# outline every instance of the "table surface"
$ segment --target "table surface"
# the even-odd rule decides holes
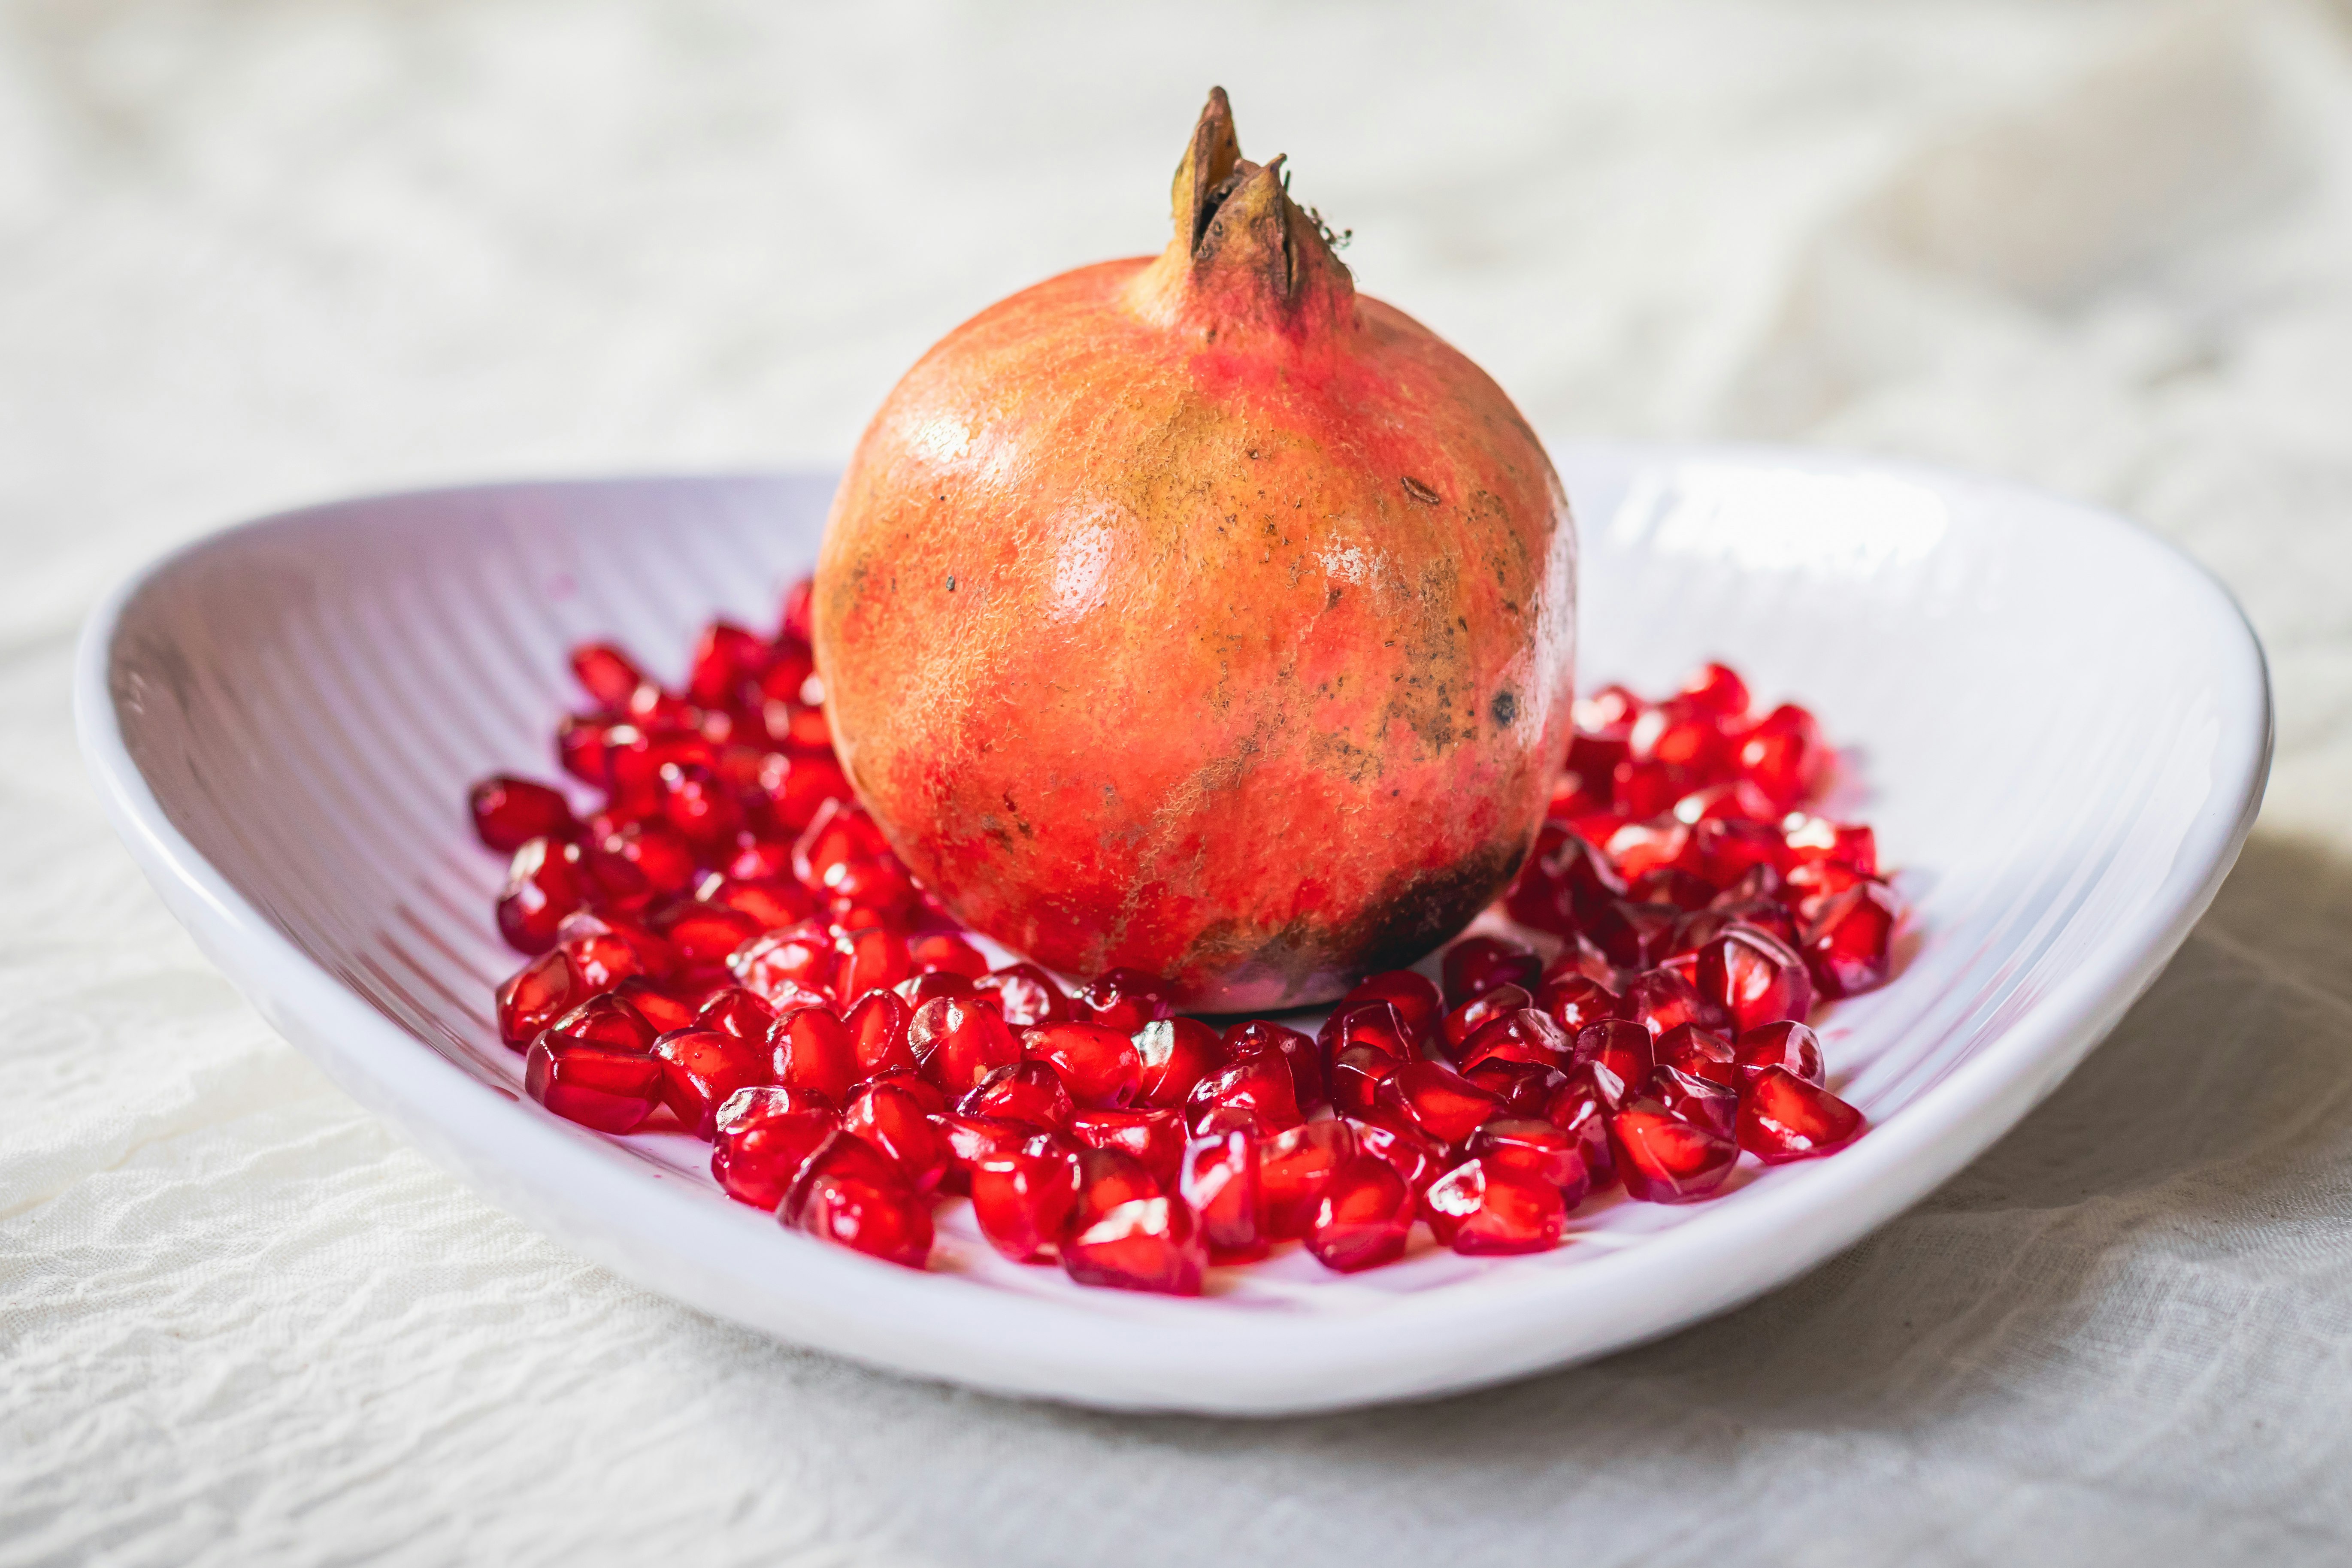
[[[1990,4],[1279,8],[861,8],[854,17],[747,4],[75,5],[5,0],[0,28],[0,1564],[620,1562],[935,1563],[1978,1562],[2340,1561],[2352,1511],[2352,11],[2321,5]],[[1801,1282],[1720,1321],[1598,1364],[1442,1404],[1265,1425],[1097,1416],[892,1380],[705,1321],[591,1268],[471,1196],[327,1085],[194,952],[110,837],[74,753],[66,692],[73,633],[102,587],[147,556],[228,519],[332,494],[479,477],[837,462],[890,379],[940,332],[992,298],[1072,263],[1160,245],[1167,174],[1208,83],[1231,89],[1245,149],[1290,153],[1297,194],[1349,229],[1359,280],[1464,346],[1553,435],[1722,436],[1838,443],[1979,468],[2116,505],[2181,544],[2229,583],[2270,649],[2281,725],[2269,804],[2238,871],[2163,980],[2057,1096],[1931,1201]]]

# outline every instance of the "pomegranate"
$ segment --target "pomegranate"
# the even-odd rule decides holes
[[[1459,929],[1507,884],[1535,841],[1569,738],[1576,549],[1565,496],[1538,440],[1502,392],[1467,359],[1402,313],[1357,292],[1319,221],[1290,201],[1281,163],[1242,160],[1224,94],[1213,91],[1174,180],[1174,237],[1161,256],[1082,267],[997,303],[937,343],[892,392],[863,437],[836,495],[814,580],[814,641],[835,748],[862,802],[917,879],[961,921],[1058,971],[1092,974],[1122,966],[1165,978],[1176,1005],[1217,1012],[1293,1006],[1335,999],[1365,974],[1406,964]]]

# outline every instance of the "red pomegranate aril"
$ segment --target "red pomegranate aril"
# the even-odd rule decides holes
[[[1751,703],[1748,686],[1738,673],[1719,661],[1705,664],[1687,679],[1676,700],[1690,708],[1720,720],[1736,720],[1745,717]]]
[[[1010,1151],[984,1155],[971,1168],[969,1184],[975,1219],[984,1238],[1000,1254],[1015,1262],[1050,1262],[1057,1256],[1060,1241],[1068,1227],[1079,1196],[1079,1166],[1077,1157],[1051,1140],[1038,1139]]]
[[[506,774],[479,781],[469,793],[468,804],[477,836],[488,848],[509,854],[536,837],[568,841],[579,832],[579,825],[566,798],[556,788]]]
[[[641,976],[624,981],[611,994],[636,1010],[658,1036],[691,1026],[697,1007]]]
[[[665,821],[696,848],[698,860],[707,861],[719,858],[732,847],[743,825],[742,811],[733,793],[714,770],[698,763],[665,763],[658,775],[662,815]]]
[[[1142,1161],[1120,1149],[1094,1149],[1070,1142],[1079,1162],[1080,1198],[1071,1221],[1071,1229],[1082,1229],[1122,1204],[1167,1194],[1170,1190]]]
[[[1504,1113],[1515,1116],[1542,1116],[1555,1093],[1567,1080],[1565,1070],[1555,1067],[1522,1062],[1489,1060],[1464,1071],[1465,1079],[1497,1100]]]
[[[901,1090],[914,1100],[927,1116],[935,1119],[951,1110],[949,1100],[936,1086],[911,1070],[887,1072],[866,1079],[858,1088],[877,1086],[889,1087]]]
[[[733,954],[764,934],[757,922],[736,910],[680,899],[656,910],[652,924],[677,954],[680,969],[688,972],[726,972]]]
[[[1614,1165],[1630,1197],[1664,1204],[1691,1203],[1715,1193],[1731,1173],[1740,1151],[1733,1140],[1683,1120],[1655,1100],[1640,1099],[1611,1115],[1608,1123]]]
[[[582,909],[567,918],[558,931],[558,945],[573,965],[575,973],[591,990],[607,991],[635,976],[658,981],[669,977],[677,968],[677,956],[671,945],[645,928],[613,914],[601,914]]]
[[[1736,1090],[1663,1065],[1654,1071],[1644,1092],[1683,1121],[1724,1137],[1731,1137],[1739,1105],[1739,1095]]]
[[[1708,821],[1770,825],[1777,823],[1785,812],[1755,786],[1742,780],[1710,784],[1692,791],[1676,801],[1671,813],[1677,821],[1695,827]],[[1776,832],[1772,837],[1773,855],[1776,859],[1780,848]]]
[[[1331,1101],[1336,1110],[1343,1116],[1362,1116],[1376,1103],[1379,1086],[1402,1064],[1399,1059],[1373,1047],[1360,1045],[1345,1047],[1330,1062],[1327,1074]]]
[[[1617,809],[1636,821],[1657,817],[1669,812],[1677,799],[1686,793],[1694,779],[1689,769],[1654,759],[1628,758],[1616,763],[1611,773],[1611,796]]]
[[[1700,994],[1688,977],[1663,965],[1636,976],[1627,986],[1621,999],[1620,1013],[1625,1020],[1638,1023],[1655,1037],[1686,1023],[1720,1032],[1731,1026],[1729,1012]]]
[[[920,973],[942,973],[974,981],[990,971],[985,957],[964,938],[952,932],[933,931],[918,934],[908,940],[909,963]]]
[[[812,920],[783,930],[761,933],[737,949],[727,959],[728,966],[740,984],[779,1008],[787,1005],[787,998],[803,992],[828,996],[841,961],[830,929]]]
[[[1443,1145],[1460,1145],[1479,1125],[1500,1111],[1500,1101],[1444,1064],[1423,1061],[1404,1064],[1380,1084],[1374,1104],[1402,1112],[1412,1125]]]
[[[1068,997],[1045,972],[1033,963],[1018,963],[986,973],[974,981],[978,994],[994,1000],[1006,1024],[1017,1027],[1069,1021],[1073,1016]]]
[[[565,955],[559,951],[543,953],[502,982],[495,995],[495,1013],[501,1040],[513,1049],[523,1050],[557,1018],[587,999],[587,990],[576,977]]]
[[[1346,1117],[1360,1152],[1380,1159],[1394,1169],[1416,1198],[1454,1163],[1451,1153],[1387,1107],[1375,1107],[1361,1117]]]
[[[1176,1190],[1188,1138],[1179,1111],[1167,1109],[1079,1109],[1068,1118],[1067,1131],[1076,1142],[1090,1149],[1118,1149],[1138,1158],[1168,1192]]]
[[[970,980],[961,975],[943,971],[932,971],[913,974],[891,989],[911,1009],[937,997],[973,998],[978,994]]]
[[[1268,1248],[1262,1230],[1257,1141],[1245,1131],[1235,1131],[1191,1141],[1183,1149],[1177,1186],[1195,1215],[1212,1262],[1225,1264],[1250,1261],[1265,1256]]]
[[[1810,973],[1826,996],[1837,998],[1858,994],[1885,984],[1891,969],[1891,941],[1897,917],[1893,899],[1880,884],[1864,881],[1830,900],[1815,920],[1805,942]]]
[[[1706,907],[1717,895],[1717,887],[1694,873],[1671,865],[1648,871],[1632,888],[1625,901],[1634,906],[1668,905],[1683,915]]]
[[[1328,1102],[1321,1054],[1317,1042],[1302,1033],[1268,1021],[1255,1020],[1234,1025],[1223,1036],[1220,1047],[1228,1061],[1240,1061],[1262,1056],[1279,1057],[1291,1073],[1296,1101],[1303,1114],[1312,1112]]]
[[[1132,969],[1115,968],[1095,978],[1071,996],[1074,1018],[1113,1028],[1129,1037],[1148,1023],[1174,1015],[1172,997],[1164,981]]]
[[[1062,1246],[1061,1258],[1066,1271],[1080,1284],[1187,1296],[1199,1294],[1207,1260],[1206,1249],[1190,1209],[1180,1197],[1160,1197],[1124,1203],[1070,1237]]]
[[[556,1049],[583,1045],[647,1055],[658,1033],[635,1007],[614,995],[599,994],[567,1011],[549,1025],[540,1037]]]
[[[718,869],[728,879],[758,882],[778,882],[799,888],[792,870],[792,843],[773,838],[750,838],[738,843],[731,858]],[[806,919],[813,907],[799,918]],[[806,898],[805,889],[801,889],[802,897]]]
[[[1468,1039],[1456,1058],[1465,1073],[1489,1062],[1528,1064],[1564,1070],[1571,1062],[1574,1038],[1547,1014],[1528,1005],[1491,1020]]]
[[[1736,1127],[1737,1144],[1769,1165],[1827,1155],[1852,1143],[1867,1127],[1861,1110],[1824,1089],[1780,1068],[1769,1066],[1754,1079],[1740,1102]]]
[[[1736,1031],[1742,1034],[1769,1023],[1803,1019],[1812,1008],[1814,986],[1802,958],[1759,928],[1734,925],[1702,947],[1697,953],[1696,988],[1701,996],[1728,1013]]]
[[[1584,1142],[1580,1136],[1540,1118],[1499,1117],[1485,1124],[1472,1135],[1465,1152],[1491,1168],[1505,1167],[1529,1175],[1559,1190],[1565,1209],[1572,1210],[1582,1202],[1591,1186],[1591,1173],[1587,1164]]]
[[[1200,1080],[1188,1100],[1184,1112],[1188,1130],[1195,1138],[1238,1129],[1264,1137],[1297,1126],[1304,1119],[1297,1102],[1296,1081],[1286,1062],[1276,1054],[1233,1062]]]
[[[1672,1068],[1736,1092],[1741,1082],[1736,1065],[1736,1050],[1731,1041],[1715,1032],[1685,1024],[1659,1037],[1654,1047],[1657,1066]]]
[[[970,1091],[994,1071],[1020,1061],[1021,1047],[1003,1017],[976,1000],[937,998],[916,1009],[908,1024],[907,1039],[921,1073],[948,1094],[958,1097]]]
[[[908,1034],[915,1008],[892,992],[874,991],[860,996],[844,1016],[855,1077],[863,1081],[890,1075],[919,1073],[919,1065]]]
[[[1340,1272],[1357,1272],[1394,1261],[1405,1251],[1415,1214],[1415,1194],[1402,1176],[1384,1160],[1370,1154],[1358,1154],[1332,1173],[1323,1191],[1314,1216],[1304,1237],[1305,1249],[1327,1267]]]
[[[1815,1032],[1803,1023],[1786,1021],[1768,1025],[1742,1036],[1734,1048],[1735,1087],[1744,1089],[1768,1068],[1780,1068],[1817,1088],[1825,1084],[1825,1061]]]
[[[576,846],[544,837],[532,839],[518,849],[511,862],[506,885],[496,902],[496,921],[501,935],[510,947],[526,953],[541,953],[554,946],[562,921],[587,901],[587,882],[579,867],[579,852]]]
[[[728,986],[709,997],[697,1012],[695,1022],[697,1027],[719,1030],[754,1046],[764,1045],[776,1022],[776,1016],[762,1000],[739,986]]]
[[[692,846],[687,838],[666,822],[631,821],[604,836],[599,847],[641,875],[656,896],[684,895],[694,885],[698,870]]]
[[[1524,944],[1507,938],[1480,935],[1464,939],[1446,951],[1442,965],[1444,998],[1449,1006],[1455,1006],[1502,984],[1531,986],[1542,966],[1537,955]]]
[[[714,1121],[715,1134],[711,1170],[722,1188],[739,1201],[773,1214],[808,1159],[841,1123],[831,1104],[784,1088],[761,1087],[739,1090],[719,1108]]]
[[[762,931],[784,929],[809,919],[814,911],[814,902],[798,884],[786,879],[730,877],[713,872],[701,880],[695,891],[698,901],[735,910],[753,921]]]
[[[1357,984],[1333,1009],[1340,1014],[1369,1002],[1384,1002],[1395,1008],[1410,1040],[1425,1037],[1445,1009],[1438,986],[1426,977],[1411,971],[1400,970],[1373,974]]]
[[[1761,868],[1777,874],[1787,851],[1778,829],[1769,821],[1732,820],[1703,820],[1694,826],[1688,851],[1699,876],[1718,889],[1731,884],[1752,870]]]
[[[693,653],[686,690],[689,700],[705,708],[730,707],[741,700],[746,686],[755,680],[769,660],[768,644],[744,628],[720,619],[707,626]]]
[[[1572,972],[1545,978],[1536,994],[1535,1005],[1571,1036],[1593,1023],[1618,1016],[1621,998],[1604,984],[1581,973]]]
[[[991,1117],[973,1117],[950,1112],[933,1114],[930,1121],[947,1147],[950,1163],[940,1189],[950,1194],[968,1192],[970,1177],[981,1161],[992,1155],[1016,1150],[1042,1136],[1034,1125]]]
[[[765,1085],[771,1080],[766,1051],[716,1029],[690,1028],[661,1036],[651,1049],[663,1069],[662,1098],[683,1126],[707,1140],[713,1136],[717,1109],[739,1089]]]
[[[877,926],[836,937],[836,947],[844,959],[833,980],[837,993],[844,996],[861,996],[870,992],[893,987],[910,976],[911,969],[905,940],[898,931],[887,926]]]
[[[837,799],[822,807],[794,844],[793,870],[796,879],[814,891],[824,889],[827,874],[837,865],[882,858],[890,854],[887,844],[871,819],[853,800]]]
[[[905,1089],[885,1082],[868,1084],[853,1094],[842,1114],[842,1126],[868,1142],[892,1162],[909,1186],[918,1194],[929,1194],[940,1188],[950,1162],[948,1144],[932,1125],[923,1102]]]
[[[1679,863],[1689,852],[1693,829],[1665,816],[1653,818],[1625,822],[1611,830],[1603,848],[1622,876],[1631,882],[1656,868]]]
[[[1841,864],[1867,878],[1877,874],[1874,833],[1867,826],[1839,824],[1819,816],[1793,816],[1782,826],[1790,865],[1825,860]]]
[[[806,830],[827,806],[850,795],[850,785],[835,761],[829,756],[803,754],[788,756],[779,752],[764,758],[759,786],[779,827],[796,834]]]
[[[1020,1047],[1024,1058],[1049,1068],[1067,1089],[1069,1099],[1078,1105],[1092,1108],[1118,1108],[1132,1103],[1141,1087],[1142,1059],[1129,1033],[1104,1024],[1070,1022],[1033,1026],[1019,1032]]]
[[[1575,1066],[1594,1068],[1598,1088],[1613,1110],[1647,1082],[1656,1065],[1654,1040],[1647,1029],[1635,1023],[1612,1019],[1589,1027],[1578,1035],[1573,1053]]]
[[[802,577],[787,587],[782,602],[780,640],[804,647],[811,643],[814,634],[814,577]]]
[[[1736,923],[1759,929],[1794,952],[1801,947],[1795,921],[1787,907],[1774,900],[1759,899],[1738,902],[1720,903],[1707,910],[1686,918],[1693,922],[1710,921],[1716,923],[1702,931],[1693,925],[1678,935],[1678,946],[1693,952]]]
[[[1370,1001],[1334,1013],[1319,1030],[1318,1043],[1327,1061],[1334,1061],[1352,1047],[1373,1049],[1399,1063],[1421,1058],[1415,1035],[1391,1004]]]
[[[662,1064],[646,1053],[589,1046],[552,1047],[545,1037],[531,1046],[526,1059],[525,1089],[528,1095],[559,1116],[600,1131],[625,1134],[641,1125],[661,1101],[666,1079]]]
[[[1150,1022],[1131,1037],[1139,1056],[1140,1071],[1136,1103],[1154,1107],[1181,1110],[1201,1080],[1223,1064],[1218,1035],[1210,1026],[1193,1018],[1179,1016]]]
[[[1419,1208],[1440,1243],[1468,1256],[1508,1255],[1547,1250],[1558,1245],[1563,1230],[1567,1207],[1561,1189],[1520,1170],[1479,1159],[1470,1159],[1439,1177],[1422,1196]]]
[[[767,1037],[772,1079],[781,1086],[799,1093],[818,1095],[835,1107],[846,1102],[852,1085],[865,1075],[857,1072],[848,1028],[829,1011],[820,1006],[796,1008],[775,1019]]]
[[[571,668],[582,687],[593,700],[608,710],[623,710],[638,688],[647,678],[625,652],[608,643],[587,643],[572,648],[570,658]]]
[[[1258,1148],[1259,1185],[1263,1233],[1269,1241],[1302,1239],[1312,1226],[1329,1177],[1357,1155],[1352,1131],[1346,1121],[1331,1120],[1303,1124],[1260,1141]]]
[[[1445,1054],[1458,1060],[1463,1046],[1491,1021],[1535,1005],[1532,992],[1515,983],[1496,986],[1445,1014],[1438,1026],[1438,1039]]]
[[[827,909],[838,915],[852,909],[874,911],[902,919],[920,902],[920,895],[906,868],[892,857],[841,863],[828,869],[823,886]]]
[[[907,1186],[894,1165],[865,1141],[844,1130],[834,1132],[809,1158],[778,1209],[778,1219],[788,1226],[885,1260],[918,1269],[925,1266],[932,1245],[933,1225],[929,1201]]]
[[[1594,1191],[1606,1186],[1615,1178],[1613,1157],[1608,1136],[1607,1116],[1632,1099],[1622,1084],[1604,1089],[1601,1074],[1590,1064],[1571,1069],[1566,1083],[1554,1093],[1544,1112],[1544,1118],[1579,1141]]]
[[[609,776],[608,752],[613,724],[596,715],[566,715],[559,723],[556,734],[556,756],[562,770],[584,783],[601,789],[607,784]]]
[[[1783,703],[1747,730],[1736,748],[1735,762],[1740,775],[1785,811],[1792,809],[1811,796],[1819,785],[1828,756],[1815,718],[1802,707]]]
[[[1589,927],[1589,934],[1612,963],[1628,970],[1645,970],[1664,958],[1672,948],[1674,933],[1682,913],[1674,905],[1663,903],[1638,903],[1622,900],[1612,902],[1598,914]]]
[[[1063,1081],[1048,1064],[1032,1059],[996,1068],[955,1103],[960,1114],[1020,1121],[1040,1130],[1057,1131],[1067,1129],[1075,1107]]]

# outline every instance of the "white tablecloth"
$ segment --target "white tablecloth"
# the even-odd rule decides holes
[[[2025,4],[1256,8],[1198,5],[1148,17],[1077,5],[786,15],[761,4],[18,4],[0,9],[0,1561],[5,1563],[1198,1563],[2342,1561],[2352,1512],[2352,8]],[[1267,1425],[1108,1418],[908,1384],[767,1343],[613,1280],[475,1199],[325,1084],[201,962],[109,836],[72,750],[66,689],[71,635],[99,590],[142,558],[213,524],[306,498],[467,477],[835,461],[895,374],[949,324],[1011,289],[1076,262],[1160,246],[1168,173],[1208,84],[1232,89],[1245,149],[1291,153],[1298,195],[1349,228],[1359,279],[1479,357],[1549,434],[1711,434],[1839,442],[1979,467],[2116,504],[2182,544],[2227,579],[2268,643],[2281,733],[2268,809],[2241,868],[2164,981],[2055,1099],[1932,1201],[1806,1279],[1725,1320],[1597,1365],[1437,1405]]]

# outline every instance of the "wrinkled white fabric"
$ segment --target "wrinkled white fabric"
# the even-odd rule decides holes
[[[2043,1563],[2342,1562],[2352,1528],[2352,7],[2300,3],[1184,7],[1154,13],[1039,5],[793,12],[753,3],[0,2],[0,1563]],[[2189,548],[2234,589],[2268,644],[2279,695],[2279,759],[2262,826],[2219,903],[2149,998],[2051,1101],[1941,1194],[1806,1279],[1723,1320],[1596,1365],[1430,1406],[1260,1425],[1097,1416],[892,1380],[711,1323],[590,1268],[473,1197],[324,1083],[199,960],[109,836],[72,750],[66,694],[70,635],[100,588],[143,557],[219,521],[321,495],[474,477],[835,461],[895,374],[945,327],[1010,289],[1086,258],[1158,247],[1168,171],[1207,84],[1231,88],[1246,148],[1291,153],[1297,194],[1350,229],[1358,277],[1480,358],[1547,433],[1750,436],[1847,444],[1974,466],[2116,504]]]

